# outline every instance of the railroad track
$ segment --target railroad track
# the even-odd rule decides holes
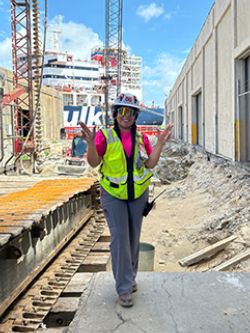
[[[99,252],[92,252],[98,241],[102,240],[109,241],[109,235],[102,236],[106,226],[102,210],[95,209],[82,228],[73,239],[44,271],[40,275],[32,285],[21,297],[7,314],[3,318],[0,324],[0,333],[27,332],[36,332],[39,328],[44,326],[44,320],[61,295],[67,285],[78,272],[86,273],[90,271],[94,271],[105,270],[109,259],[108,246],[103,247],[105,252],[101,252],[102,246],[99,246]],[[65,323],[63,318],[58,318],[57,323],[59,326]],[[95,263],[95,258],[98,258],[98,253],[103,255],[99,255],[99,262]]]

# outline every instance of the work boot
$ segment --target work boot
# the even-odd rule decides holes
[[[137,292],[138,288],[138,286],[136,282],[134,281],[132,288],[132,293]]]
[[[132,294],[130,293],[126,293],[128,294],[119,295],[119,296],[118,300],[120,305],[123,307],[132,307],[134,305],[132,297]]]

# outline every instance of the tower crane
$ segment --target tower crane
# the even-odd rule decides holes
[[[122,55],[122,22],[123,4],[123,0],[106,0],[105,13],[105,46],[104,51],[105,73],[105,102],[106,116],[105,122],[107,126],[108,120],[109,101],[121,92],[121,77]]]

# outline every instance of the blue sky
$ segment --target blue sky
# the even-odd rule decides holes
[[[190,49],[195,41],[208,14],[215,0],[170,0],[166,1],[150,0],[123,0],[123,43],[130,53],[143,58],[143,102],[149,106],[153,100],[156,105],[164,106],[164,101],[180,70]],[[61,35],[60,48],[64,51],[70,51],[82,58],[89,58],[91,48],[97,45],[103,45],[105,38],[105,0],[70,0],[48,0],[48,23],[52,24],[58,21],[59,16],[61,20]],[[10,18],[10,0],[0,0],[0,67],[11,68],[11,41]],[[43,11],[44,1],[40,0],[41,22],[43,22]]]

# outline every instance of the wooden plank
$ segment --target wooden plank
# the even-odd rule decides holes
[[[80,296],[82,293],[88,286],[94,274],[92,273],[84,272],[86,273],[75,273],[68,285],[66,286],[61,295],[63,297],[80,297]]]
[[[69,312],[76,312],[77,308],[78,310],[79,300],[80,300],[79,297],[59,297],[56,302],[53,306],[50,312],[56,313]]]
[[[111,237],[107,235],[102,235],[99,237],[99,241],[102,242],[110,242],[111,241]]]
[[[101,235],[102,236],[100,236],[98,241],[101,242],[110,242],[111,240],[110,232],[107,226],[105,226],[103,231]]]
[[[198,262],[202,260],[210,257],[217,253],[223,249],[231,242],[237,238],[237,236],[231,236],[229,237],[203,249],[199,250],[199,251],[181,259],[178,261],[181,266],[189,266]]]
[[[107,267],[110,257],[109,255],[93,256],[93,253],[90,254],[79,267],[77,271],[78,273],[81,272],[95,272],[106,271],[107,269]]]
[[[78,308],[80,298],[78,297],[59,297],[55,304],[52,308],[49,313],[46,317],[44,321],[46,327],[53,327],[64,326],[62,327],[68,326],[73,319],[76,312]]]
[[[91,254],[93,252],[110,252],[110,243],[108,242],[104,242],[98,241],[98,243],[97,241],[91,250]]]
[[[212,270],[217,271],[223,271],[230,267],[231,266],[241,261],[250,257],[250,249],[249,249],[244,252],[237,255],[223,263],[213,268]]]

